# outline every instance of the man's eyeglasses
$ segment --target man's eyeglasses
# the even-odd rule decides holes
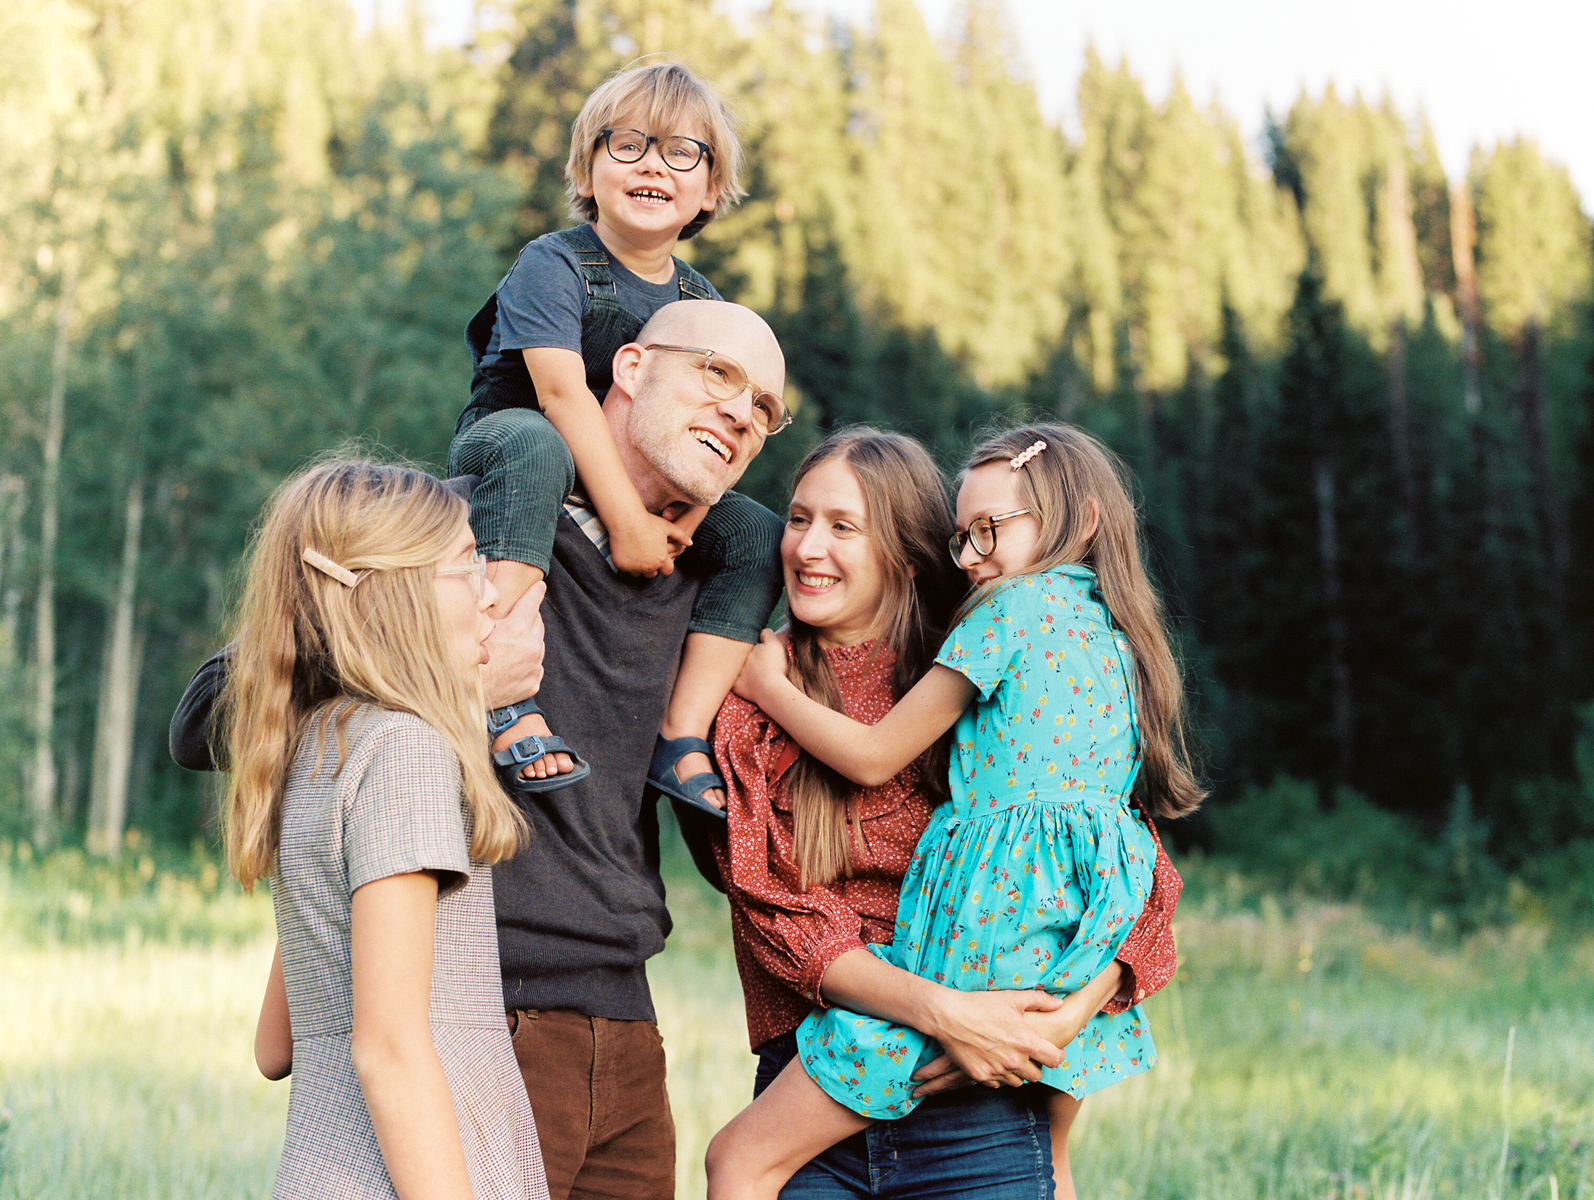
[[[727,401],[736,399],[745,391],[752,390],[752,408],[755,422],[764,436],[771,436],[787,426],[793,418],[780,396],[756,387],[738,362],[718,352],[703,348],[661,344],[649,344],[643,348],[649,351],[662,351],[690,356],[702,374],[705,390],[714,398]]]
[[[1030,513],[1030,509],[1022,508],[1010,512],[977,518],[969,524],[966,530],[953,534],[948,544],[953,561],[961,567],[961,556],[965,546],[972,545],[976,553],[984,559],[995,552],[997,542],[996,527],[1000,523]]]
[[[637,130],[606,128],[601,131],[601,138],[611,158],[620,163],[628,164],[640,161],[655,142],[659,145],[662,161],[673,170],[685,172],[694,169],[706,156],[712,166],[714,153],[708,144],[683,135],[655,136]]]
[[[478,604],[485,595],[487,577],[486,572],[488,561],[481,552],[477,551],[473,555],[471,565],[437,569],[436,575],[440,577],[461,575],[469,577]]]

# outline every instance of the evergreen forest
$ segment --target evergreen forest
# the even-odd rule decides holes
[[[795,462],[827,430],[865,420],[920,436],[949,468],[991,420],[1050,415],[1083,424],[1120,451],[1139,477],[1154,573],[1166,593],[1196,692],[1196,727],[1215,797],[1169,843],[1236,855],[1280,883],[1486,914],[1528,896],[1563,896],[1594,917],[1594,241],[1570,175],[1526,137],[1475,150],[1464,177],[1446,177],[1427,118],[1366,95],[1305,94],[1248,140],[1236,116],[1172,86],[1156,101],[1129,67],[1087,54],[1077,81],[1078,126],[1065,131],[1040,113],[1000,0],[964,0],[948,38],[932,37],[912,0],[877,0],[868,26],[827,23],[782,1],[734,19],[701,0],[507,0],[467,48],[429,46],[417,15],[369,30],[325,0],[32,0],[0,11],[0,838],[114,853],[130,828],[171,845],[211,836],[212,791],[166,756],[166,722],[189,675],[220,642],[248,527],[274,485],[313,454],[352,440],[440,468],[469,377],[462,328],[528,238],[568,223],[561,174],[571,119],[592,86],[643,54],[686,60],[734,100],[748,149],[748,198],[684,250],[724,294],[764,313],[783,340],[797,424],[767,445],[744,488],[779,510]]]

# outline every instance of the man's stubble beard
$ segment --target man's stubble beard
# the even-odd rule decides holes
[[[705,464],[693,463],[687,456],[696,452],[683,447],[667,429],[673,422],[657,418],[678,413],[680,408],[667,397],[665,382],[657,381],[651,372],[640,383],[627,422],[633,445],[641,457],[673,488],[694,505],[711,505],[718,502],[740,477],[742,470],[738,469],[728,481]]]

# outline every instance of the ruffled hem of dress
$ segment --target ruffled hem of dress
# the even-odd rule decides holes
[[[1115,1014],[1099,1014],[1088,1022],[1077,1039],[1066,1048],[1063,1063],[1054,1068],[1043,1068],[1040,1082],[1080,1099],[1156,1066],[1158,1055],[1149,1027],[1137,1005]]]

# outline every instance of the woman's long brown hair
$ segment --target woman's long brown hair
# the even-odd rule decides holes
[[[967,586],[945,549],[954,526],[941,475],[926,450],[912,438],[867,427],[854,427],[834,434],[808,454],[796,470],[793,487],[818,465],[838,458],[852,469],[865,499],[866,535],[874,548],[886,581],[874,649],[893,654],[892,695],[897,700],[928,671],[949,627],[951,613]],[[794,818],[794,853],[805,887],[826,884],[851,873],[856,785],[804,751],[788,774],[788,791]],[[790,627],[791,679],[808,695],[836,711],[845,711],[841,693],[819,641],[822,630],[793,619]],[[940,739],[924,766],[925,789],[940,800],[946,797],[947,739]]]
[[[1047,445],[1016,471],[1019,494],[1042,525],[1034,562],[1023,573],[1038,573],[1063,564],[1079,563],[1093,568],[1110,617],[1129,640],[1135,664],[1134,688],[1142,765],[1135,791],[1145,812],[1155,817],[1174,818],[1193,813],[1207,793],[1191,766],[1185,730],[1185,696],[1180,670],[1168,638],[1162,605],[1142,562],[1137,515],[1128,470],[1120,459],[1093,437],[1073,426],[1047,423],[1022,426],[994,436],[971,452],[964,472],[995,462],[1008,463],[1041,440]],[[1004,586],[1004,578],[984,585],[963,604],[964,613]]]

